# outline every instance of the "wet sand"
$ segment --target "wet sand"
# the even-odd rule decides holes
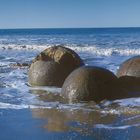
[[[131,125],[134,124],[139,124],[139,117],[131,118],[135,116],[133,115],[119,115],[111,114],[105,115],[98,113],[94,111],[87,112],[82,110],[68,110],[55,109],[51,108],[53,109],[23,109],[19,110],[7,109],[1,109],[0,112],[0,129],[1,127],[0,138],[2,140],[47,140],[45,139],[52,140],[66,140],[64,139],[73,140],[79,139],[84,140],[135,140],[139,140],[140,136],[139,129],[140,131],[140,125]]]

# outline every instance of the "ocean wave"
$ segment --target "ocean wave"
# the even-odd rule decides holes
[[[140,55],[140,48],[132,48],[134,49],[128,48],[102,48],[94,46],[84,45],[86,46],[80,46],[73,44],[71,45],[65,45],[66,47],[71,49],[77,52],[81,53],[85,52],[83,53],[88,53],[96,55],[108,56],[117,55],[129,56],[130,55]],[[42,51],[46,49],[47,48],[51,47],[53,45],[0,45],[0,49],[13,50],[29,50]],[[58,45],[57,43],[56,45]]]

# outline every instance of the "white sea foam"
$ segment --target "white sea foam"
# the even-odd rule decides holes
[[[17,105],[8,103],[4,103],[0,102],[0,109],[22,109],[34,107],[35,106],[25,105]]]
[[[18,45],[12,44],[10,45],[0,45],[0,49],[4,49],[9,50],[7,49],[18,50],[39,50],[40,51],[45,49],[51,46],[52,45]]]
[[[119,105],[124,106],[138,107],[140,106],[140,98],[126,98],[128,99],[119,100],[115,100],[114,103],[119,103]]]
[[[64,105],[65,104],[62,105],[57,102],[53,103],[55,102],[50,103],[52,102],[46,102],[46,104],[42,105],[37,105],[23,104],[18,105],[9,103],[6,103],[0,102],[0,109],[29,109],[27,108],[34,109],[39,109],[37,108],[46,109],[44,108],[48,109],[56,107],[56,108],[61,109],[68,109],[72,108],[72,105],[66,105],[68,104]],[[76,108],[77,109],[78,108],[79,110],[79,104],[77,107],[75,104],[74,110]]]
[[[74,44],[72,45],[64,45],[67,47],[77,52],[81,52],[93,54],[98,55],[109,56],[118,54],[116,55],[123,55],[127,56],[132,55],[140,55],[140,48],[133,48],[135,49],[127,48],[101,48],[94,46],[88,46],[90,45],[82,46],[78,46]],[[53,46],[51,45],[24,45],[26,46],[22,45],[0,45],[0,49],[5,49],[9,50],[7,49],[20,50],[31,50],[42,51],[47,48]]]
[[[98,124],[94,126],[97,128],[102,129],[126,129],[132,126],[129,125],[121,126],[111,126],[102,124]]]
[[[105,114],[119,115],[123,114],[134,115],[140,114],[140,112],[139,108],[135,108],[125,107],[122,106],[122,107],[114,109],[108,109],[100,110],[100,113]]]
[[[19,105],[7,103],[0,102],[0,109],[14,109],[18,110],[21,109],[30,109],[28,108],[32,109],[36,109],[41,108],[42,109],[47,108],[45,109],[49,108],[47,109],[54,107],[58,106],[57,105],[53,103],[54,104],[48,103],[48,105],[47,106],[43,105],[45,106],[41,105],[35,105],[21,104]]]
[[[55,87],[41,86],[35,86],[33,87],[29,87],[30,90],[42,90],[51,92],[56,93],[60,93],[61,92],[61,88]]]
[[[140,122],[139,124],[128,125],[116,126],[109,125],[99,124],[95,125],[95,128],[104,129],[114,130],[115,129],[116,130],[117,129],[121,130],[119,129],[127,129],[131,127],[136,127],[140,126]]]

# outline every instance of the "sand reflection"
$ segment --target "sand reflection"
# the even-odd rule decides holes
[[[46,123],[43,127],[49,131],[55,131],[59,132],[64,131],[73,131],[84,132],[84,133],[88,130],[92,130],[93,127],[97,124],[109,124],[113,122],[116,118],[116,116],[114,115],[102,116],[99,112],[91,111],[90,112],[85,110],[79,109],[80,110],[61,109],[53,108],[51,109],[32,109],[32,114],[34,118],[46,119]]]

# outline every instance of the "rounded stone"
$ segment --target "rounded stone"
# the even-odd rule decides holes
[[[62,85],[64,79],[61,78],[61,76],[63,77],[61,73],[61,69],[58,63],[51,61],[46,62],[44,61],[37,61],[33,63],[32,63],[29,69],[29,84],[35,86],[58,86]]]
[[[119,68],[117,72],[117,75],[118,77],[125,76],[140,77],[140,56],[136,56],[134,57],[129,59],[122,63]]]
[[[72,50],[68,48],[66,48],[62,46],[58,45],[59,46],[54,46],[46,49],[37,56],[33,61],[30,67],[29,72],[29,81],[30,85],[34,85],[53,86],[57,86],[61,87],[62,86],[64,81],[69,74],[75,69],[83,65],[84,65],[84,63],[77,53],[76,53]],[[51,62],[51,63],[47,63],[45,67],[42,65],[42,62],[40,61],[48,62],[52,61]],[[39,76],[44,75],[40,73],[46,71],[46,73],[44,78],[40,77],[40,79]],[[51,80],[52,82],[50,82],[46,79],[45,81],[45,77],[49,77],[53,78]],[[36,69],[37,76],[35,76],[35,74],[31,73],[34,71],[33,68],[37,68]],[[57,78],[57,82],[56,80],[56,76],[57,77],[59,77],[59,79]],[[41,68],[41,66],[43,67],[45,68]],[[38,63],[35,62],[39,61]],[[52,64],[52,62],[53,62],[55,63]],[[39,64],[40,62],[41,62],[41,64]],[[38,64],[37,65],[37,66],[34,65]],[[53,71],[50,70],[53,69]],[[54,84],[53,81],[54,81],[55,81]]]
[[[105,99],[116,99],[117,97],[116,93],[115,95],[115,90],[118,89],[114,86],[118,85],[116,83],[118,79],[117,78],[113,73],[106,69],[98,67],[90,66],[83,66],[85,67],[81,67],[73,71],[66,79],[62,87],[62,89],[61,93],[64,99],[69,102],[89,101],[91,101],[92,100],[98,102]],[[119,94],[118,97],[119,99]]]

